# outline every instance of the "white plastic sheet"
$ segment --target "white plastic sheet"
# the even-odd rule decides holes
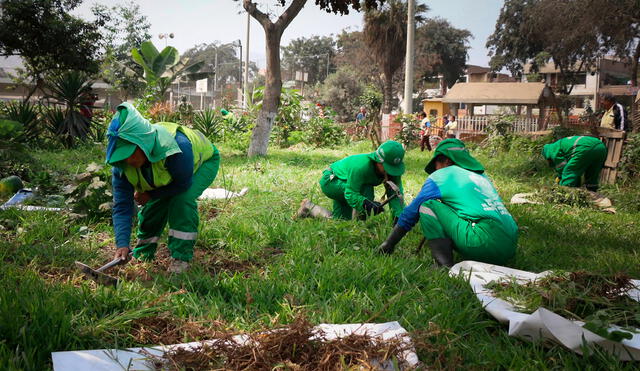
[[[235,192],[231,191],[221,188],[207,188],[202,194],[199,198],[199,200],[220,199],[229,199],[244,196],[248,192],[248,188],[244,187],[246,188],[242,188],[240,192]]]
[[[148,348],[132,348],[124,350],[108,349],[76,351],[52,352],[53,371],[82,371],[86,370],[99,371],[146,370],[151,370],[146,360],[146,356],[141,353],[142,350],[157,356],[163,355],[163,351],[175,347],[194,347],[201,346],[201,342],[170,345],[165,347],[159,346]],[[406,342],[411,342],[408,333],[397,321],[378,324],[320,324],[315,328],[324,332],[328,340],[342,337],[352,334],[364,334],[386,340],[398,337]],[[405,351],[403,357],[409,366],[416,367],[419,362],[415,351]],[[233,339],[240,343],[246,341],[246,337],[238,336]],[[389,362],[384,369],[393,370],[393,365]]]
[[[450,274],[454,276],[461,275],[468,279],[473,291],[484,307],[498,321],[509,325],[509,335],[531,341],[542,339],[548,339],[560,344],[577,353],[582,354],[581,346],[585,343],[598,345],[621,360],[640,360],[640,334],[634,334],[632,339],[615,342],[604,338],[582,327],[584,323],[577,321],[571,321],[542,307],[531,314],[520,313],[513,304],[494,296],[492,292],[484,286],[490,282],[513,277],[519,282],[525,283],[545,276],[550,272],[535,273],[494,265],[471,261],[463,261],[453,266],[450,270]],[[640,290],[633,289],[627,293],[633,300],[640,301]],[[636,287],[640,286],[640,281],[631,280]]]

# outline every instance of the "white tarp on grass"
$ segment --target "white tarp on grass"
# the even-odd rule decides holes
[[[248,188],[244,187],[246,188],[242,188],[240,192],[235,192],[231,191],[221,188],[207,188],[198,199],[200,200],[219,199],[229,199],[244,196],[248,192]]]
[[[545,276],[550,272],[535,273],[472,261],[463,261],[453,266],[449,273],[454,276],[461,275],[467,279],[477,297],[487,311],[500,322],[509,325],[509,335],[531,341],[542,339],[549,339],[566,347],[582,355],[582,345],[586,343],[598,345],[608,352],[617,356],[621,360],[640,360],[640,334],[633,334],[633,338],[619,342],[611,341],[583,328],[584,323],[579,321],[571,321],[542,307],[531,314],[518,312],[514,305],[493,295],[492,291],[485,287],[489,282],[503,280],[512,277],[519,282],[525,283]],[[640,291],[636,288],[629,291],[628,295],[636,301],[640,301]],[[640,285],[640,280],[631,280],[636,287]]]
[[[147,348],[132,348],[124,350],[110,349],[75,351],[52,352],[53,371],[82,371],[89,370],[96,371],[153,370],[147,363],[146,357],[141,351],[147,352],[154,355],[161,356],[164,350],[174,347],[196,347],[206,342],[196,342],[165,346],[158,346]],[[405,342],[410,342],[410,338],[407,332],[398,322],[394,321],[380,324],[320,324],[314,328],[323,332],[328,340],[344,337],[353,334],[367,335],[384,340],[400,338]],[[419,363],[417,355],[414,351],[405,351],[403,357],[409,366],[416,367]],[[247,338],[239,334],[234,340],[240,343]],[[393,365],[389,362],[387,369],[393,370]]]

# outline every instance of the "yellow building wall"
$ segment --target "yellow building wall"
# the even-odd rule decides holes
[[[440,101],[423,101],[423,110],[429,117],[434,116],[437,118],[437,122],[440,123],[442,122],[442,117],[449,114],[449,105]]]

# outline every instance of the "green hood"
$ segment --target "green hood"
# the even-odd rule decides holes
[[[554,161],[559,157],[559,153],[561,148],[560,144],[561,140],[548,144],[544,145],[543,148],[542,153],[543,157],[547,160],[554,160]]]
[[[117,112],[111,124],[107,133],[109,140],[107,151],[107,163],[114,165],[124,160],[132,154],[136,146],[142,149],[149,161],[153,163],[160,161],[173,154],[181,152],[174,136],[161,126],[152,124],[140,114],[134,106],[126,102],[121,104],[117,108]]]
[[[470,154],[463,141],[453,138],[447,139],[440,142],[435,150],[432,158],[425,168],[425,173],[426,171],[429,175],[435,171],[435,161],[437,156],[441,154],[447,157],[456,165],[467,170],[482,174],[485,170],[481,163],[478,161]]]

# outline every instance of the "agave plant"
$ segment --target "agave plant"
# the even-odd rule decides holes
[[[180,58],[179,54],[176,48],[169,46],[165,47],[162,51],[158,51],[151,41],[147,41],[142,43],[139,49],[135,48],[131,50],[132,59],[138,64],[143,67],[144,72],[143,79],[147,84],[147,87],[154,91],[156,101],[163,101],[169,88],[173,82],[183,75],[195,73],[203,67],[204,61],[190,63],[189,58]]]
[[[193,118],[193,128],[201,132],[212,141],[217,141],[223,134],[223,124],[224,120],[221,114],[215,110],[211,109],[207,109],[196,113]]]
[[[4,116],[9,120],[22,124],[22,132],[21,139],[28,142],[32,142],[36,140],[41,132],[41,129],[39,117],[40,112],[38,106],[28,102],[14,101],[6,104],[4,108]]]
[[[93,81],[85,73],[77,71],[69,71],[54,75],[47,80],[47,86],[48,94],[46,98],[51,99],[58,104],[64,106],[63,113],[65,118],[61,123],[57,123],[57,131],[55,134],[61,137],[63,144],[68,147],[73,146],[75,139],[85,140],[90,132],[90,119],[84,116],[80,110],[81,106],[81,102],[86,94],[90,92]]]

